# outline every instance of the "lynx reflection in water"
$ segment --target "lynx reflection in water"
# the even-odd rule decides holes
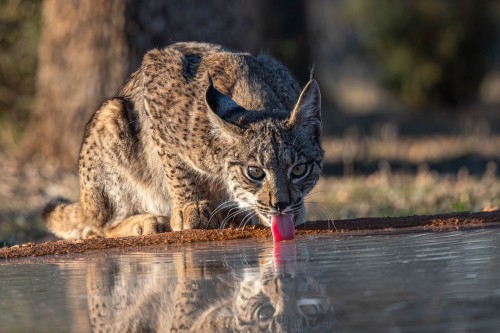
[[[220,260],[208,261],[195,251],[186,251],[180,255],[172,255],[167,262],[160,262],[154,257],[147,257],[143,260],[130,259],[117,261],[101,260],[90,266],[87,273],[88,309],[91,327],[97,332],[331,332],[333,328],[333,307],[324,287],[309,274],[296,259],[296,244],[292,242],[275,243],[274,256],[262,249],[243,248],[239,258],[248,258],[255,262],[239,262]]]

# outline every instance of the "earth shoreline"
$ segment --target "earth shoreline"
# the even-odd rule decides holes
[[[218,241],[248,238],[272,238],[271,229],[257,226],[246,227],[234,229],[190,230],[174,232],[169,232],[153,235],[115,238],[99,238],[80,240],[62,240],[39,243],[29,243],[0,248],[0,259],[53,255],[81,253],[94,250],[103,251],[107,249],[173,244],[179,244],[209,241]],[[331,233],[331,234],[366,231],[384,231],[388,232],[408,230],[435,231],[445,231],[500,226],[500,210],[490,212],[478,212],[474,213],[468,212],[399,217],[373,218],[362,218],[328,221],[322,220],[309,222],[297,228],[296,235],[305,235]]]

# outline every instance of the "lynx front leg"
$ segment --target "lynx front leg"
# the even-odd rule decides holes
[[[166,165],[167,173],[170,177],[168,186],[172,199],[172,213],[170,221],[170,225],[173,231],[203,228],[212,228],[216,226],[213,223],[209,224],[211,214],[210,203],[210,192],[207,185],[200,179],[200,175],[184,164],[180,162],[174,163],[170,160]]]

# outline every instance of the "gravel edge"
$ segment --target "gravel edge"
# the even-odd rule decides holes
[[[208,230],[190,230],[164,233],[153,235],[116,238],[99,238],[80,240],[62,240],[39,243],[29,243],[0,248],[0,259],[80,253],[93,250],[104,250],[114,248],[123,248],[158,245],[191,243],[209,241],[217,241],[248,238],[272,238],[271,232],[268,228],[255,226],[236,229]],[[440,231],[445,231],[496,226],[500,226],[500,211],[472,213],[468,212],[418,216],[375,218],[363,218],[327,221],[312,221],[297,228],[296,235],[319,234],[328,233],[332,234],[358,231],[381,230],[389,232],[405,230]]]

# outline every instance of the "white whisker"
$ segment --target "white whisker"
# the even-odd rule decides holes
[[[337,229],[335,225],[333,217],[330,210],[328,209],[323,205],[319,203],[315,202],[308,201],[306,202],[307,206],[311,206],[315,208],[319,208],[322,212],[324,216],[326,216],[329,226],[330,224],[331,223],[334,230],[337,231]]]
[[[210,217],[208,223],[210,226],[210,222],[218,212],[224,209],[226,209],[230,207],[235,206],[237,207],[237,205],[235,202],[231,201],[224,201],[215,208]]]
[[[237,203],[233,201],[228,200],[223,202],[216,207],[212,213],[212,214],[216,214],[219,211],[225,208],[227,208],[233,206],[237,206]]]
[[[307,198],[308,198],[319,195],[324,195],[329,193],[329,192],[322,190],[315,190],[317,191],[313,191],[307,194]]]
[[[251,211],[246,215],[245,215],[241,222],[239,228],[240,226],[240,228],[245,226],[251,219],[252,218],[257,214],[253,211]]]
[[[225,227],[226,223],[228,223],[228,222],[239,214],[243,212],[245,212],[245,210],[244,210],[239,207],[234,207],[230,209],[227,215],[221,223],[220,225],[220,229],[226,228]]]

